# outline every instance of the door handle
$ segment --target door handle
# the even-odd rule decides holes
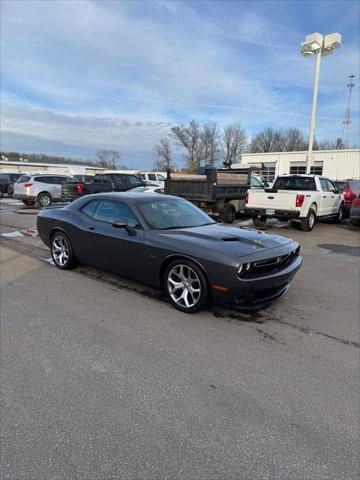
[[[95,231],[95,227],[91,225],[88,226],[89,230],[93,231],[94,229]]]

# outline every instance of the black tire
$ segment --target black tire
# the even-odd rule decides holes
[[[262,216],[260,217],[253,217],[253,219],[252,219],[254,224],[256,228],[264,227],[266,223],[266,217]]]
[[[0,192],[0,198],[3,198],[4,193],[1,189]]]
[[[7,188],[7,194],[10,198],[11,196],[12,198],[14,191],[13,185],[9,185]]]
[[[167,296],[171,304],[180,311],[187,313],[194,313],[204,309],[208,303],[209,291],[207,280],[202,270],[194,262],[183,259],[178,259],[169,264],[165,272],[163,285]],[[171,286],[171,279],[174,283],[174,277],[178,284],[182,283],[185,287],[175,287],[173,291],[170,290]],[[199,293],[192,293],[188,288],[192,288],[195,290],[200,289]],[[184,276],[180,276],[181,267],[183,267]],[[187,300],[181,298],[186,290],[185,296]],[[190,281],[185,282],[185,278],[190,279]],[[186,300],[191,306],[186,306]]]
[[[39,206],[39,207],[43,208],[51,204],[52,203],[52,199],[50,194],[46,192],[42,192],[44,193],[39,194],[37,198],[37,203]]]
[[[66,234],[60,231],[56,231],[52,236],[50,245],[51,253],[52,258],[56,267],[62,270],[67,270],[71,269],[75,267],[77,263],[70,240]],[[61,258],[61,254],[66,255]]]
[[[306,217],[301,219],[300,224],[300,229],[303,231],[312,231],[315,225],[316,221],[316,214],[314,210],[315,209],[310,208],[307,216]]]
[[[230,224],[231,224],[235,221],[236,217],[236,210],[233,204],[228,204],[225,206],[224,215],[224,222]]]
[[[340,224],[342,221],[344,217],[343,205],[341,205],[337,213],[333,218],[333,222],[336,224]]]

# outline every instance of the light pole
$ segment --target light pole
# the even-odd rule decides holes
[[[316,121],[317,99],[320,74],[320,69],[321,57],[332,54],[335,48],[339,48],[341,44],[341,35],[338,33],[334,33],[326,35],[325,36],[316,32],[305,37],[305,41],[301,43],[301,54],[306,57],[312,55],[316,55],[315,77],[312,107],[308,152],[306,164],[306,173],[310,173],[312,161],[312,157],[314,137]]]

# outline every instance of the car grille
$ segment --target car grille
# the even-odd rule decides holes
[[[297,248],[288,253],[283,255],[253,262],[251,262],[250,267],[247,271],[243,272],[239,278],[251,278],[260,276],[264,274],[270,273],[274,273],[287,267],[293,262],[300,252],[300,245]]]

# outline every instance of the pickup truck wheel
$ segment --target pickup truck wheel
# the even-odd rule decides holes
[[[260,228],[260,227],[264,227],[266,223],[266,217],[262,216],[260,217],[255,217],[253,218],[253,222],[255,226],[255,227]]]
[[[52,203],[52,199],[50,194],[48,193],[42,193],[38,196],[37,201],[38,205],[41,207],[45,207],[51,204]]]
[[[333,218],[333,222],[337,224],[341,223],[342,220],[344,215],[343,208],[343,206],[340,206],[338,211],[336,215]]]
[[[311,231],[314,227],[316,220],[316,215],[315,211],[311,208],[310,207],[308,214],[305,218],[302,218],[300,223],[300,227],[302,231]]]
[[[236,210],[234,206],[235,205],[229,204],[225,207],[224,219],[225,223],[229,223],[229,224],[233,223],[236,218]]]

